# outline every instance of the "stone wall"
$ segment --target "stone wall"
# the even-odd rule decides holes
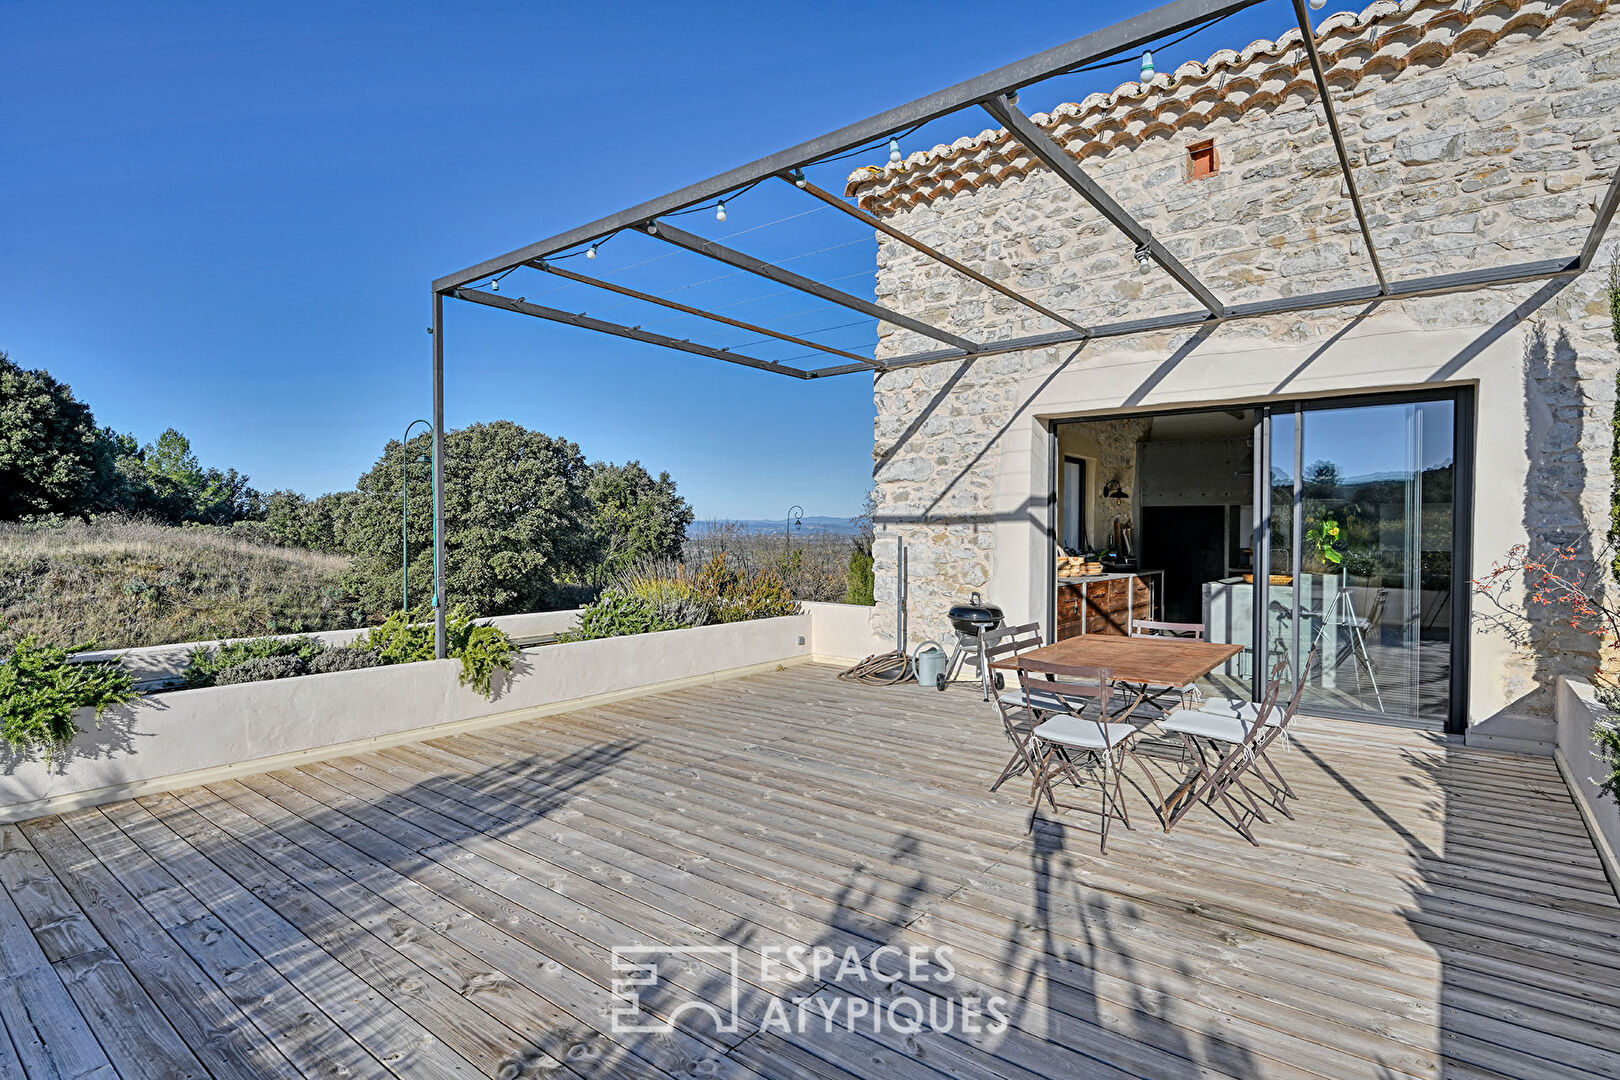
[[[996,580],[1006,528],[1045,530],[1049,510],[1041,491],[1009,503],[997,493],[1024,466],[1003,456],[1015,433],[1034,420],[1180,401],[1255,401],[1315,386],[1324,392],[1461,382],[1478,384],[1483,418],[1506,398],[1524,403],[1509,430],[1481,431],[1481,437],[1522,441],[1522,461],[1508,473],[1478,477],[1477,565],[1521,539],[1534,547],[1582,541],[1607,530],[1615,354],[1598,273],[1575,279],[1223,324],[1212,331],[1163,333],[893,371],[875,376],[875,468],[880,536],[904,535],[910,548],[910,635],[913,641],[943,635],[948,604]],[[1323,52],[1376,245],[1390,280],[1570,255],[1581,246],[1598,198],[1620,164],[1620,17],[1600,2],[1482,4],[1469,12],[1426,1],[1376,4],[1360,17],[1336,16],[1323,25]],[[1296,33],[1036,117],[1130,213],[1137,217],[1228,304],[1362,284],[1373,279]],[[1138,273],[1131,246],[1067,186],[995,131],[851,177],[850,193],[903,230],[1082,322],[1094,324],[1192,310],[1198,306],[1162,272]],[[880,235],[878,302],[983,342],[1052,330],[1056,324]],[[1503,662],[1474,710],[1551,717],[1537,695],[1555,670],[1588,671],[1596,658],[1591,640],[1545,629],[1534,650]],[[1048,387],[1084,375],[1111,387],[1126,367],[1117,357],[1160,358],[1130,392],[1108,392],[1059,414],[1041,411]],[[879,545],[876,631],[894,626],[892,545]],[[1467,327],[1473,339],[1411,377],[1410,341],[1450,340]],[[1310,365],[1325,367],[1350,334],[1358,343],[1359,372],[1312,384]],[[936,343],[883,324],[878,358],[928,350]],[[1221,164],[1216,176],[1189,180],[1188,146],[1213,138]],[[1200,358],[1223,353],[1242,357],[1223,369]],[[1184,384],[1168,392],[1167,371]]]

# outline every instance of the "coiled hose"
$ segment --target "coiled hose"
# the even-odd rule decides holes
[[[886,653],[870,655],[837,675],[840,680],[869,685],[887,686],[899,684],[916,678],[912,659],[903,652],[892,651]]]

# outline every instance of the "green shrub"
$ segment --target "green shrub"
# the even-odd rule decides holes
[[[582,610],[579,627],[560,636],[563,641],[590,640],[675,629],[690,625],[661,614],[655,601],[645,596],[629,592],[616,586],[603,593],[599,599]]]
[[[73,716],[78,709],[93,708],[98,719],[108,707],[137,699],[131,677],[115,663],[70,663],[68,650],[39,644],[31,637],[19,642],[10,656],[0,663],[0,736],[15,754],[26,756],[42,750],[47,764],[54,764],[57,754],[68,746],[80,730]]]
[[[1600,790],[1614,800],[1620,803],[1620,688],[1599,686],[1596,694],[1598,701],[1610,710],[1610,714],[1594,723],[1593,737],[1596,754],[1609,767],[1609,774],[1600,785]]]
[[[186,689],[218,685],[218,675],[225,670],[255,659],[292,657],[297,660],[301,669],[317,654],[325,648],[319,641],[307,636],[288,638],[257,638],[233,642],[216,647],[204,647],[192,651],[184,675]],[[249,681],[237,678],[236,682]]]
[[[852,549],[848,565],[848,584],[845,603],[869,606],[875,605],[875,582],[874,559],[871,551],[857,544]]]
[[[308,667],[309,674],[319,674],[368,668],[377,666],[382,662],[376,652],[368,648],[356,647],[333,648],[322,650],[309,660]]]
[[[723,551],[706,561],[696,574],[687,576],[683,568],[670,564],[655,564],[625,576],[581,612],[579,627],[562,636],[564,640],[587,640],[796,614],[801,610],[780,577],[772,570],[750,575],[732,566]]]
[[[447,650],[450,657],[462,660],[460,683],[472,686],[486,696],[493,696],[493,682],[496,671],[509,669],[517,647],[505,633],[492,626],[478,624],[464,608],[458,607],[447,613]],[[364,645],[377,655],[382,665],[435,659],[435,630],[431,608],[414,612],[394,612],[382,625],[372,628]]]
[[[275,655],[254,657],[224,668],[215,673],[213,685],[220,686],[296,677],[309,673],[310,667],[297,655]]]

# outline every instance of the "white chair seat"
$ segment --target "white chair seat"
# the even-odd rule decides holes
[[[1190,735],[1196,738],[1207,738],[1230,743],[1241,743],[1254,728],[1254,722],[1231,716],[1224,716],[1199,710],[1182,709],[1171,713],[1159,722],[1160,729],[1173,733]]]
[[[1196,710],[1224,717],[1241,720],[1253,724],[1258,718],[1261,707],[1259,703],[1239,699],[1221,698],[1203,698]],[[1267,721],[1268,726],[1277,726],[1280,722],[1280,711],[1273,707]]]
[[[1120,745],[1139,730],[1133,725],[1117,723],[1104,723],[1067,714],[1051,717],[1033,731],[1036,738],[1066,746],[1089,750],[1103,750]]]

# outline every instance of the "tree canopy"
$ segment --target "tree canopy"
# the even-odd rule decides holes
[[[104,468],[99,434],[90,407],[75,398],[70,387],[42,371],[25,370],[0,351],[0,520],[12,520],[30,515],[82,513],[97,484],[98,467]]]
[[[654,479],[638,460],[619,465],[602,462],[593,464],[587,494],[592,507],[592,524],[596,546],[595,562],[603,573],[613,573],[645,559],[678,558],[685,543],[687,530],[695,516],[688,502],[677,493],[676,485],[667,470]]]
[[[448,598],[484,616],[544,608],[560,583],[582,579],[590,567],[595,547],[588,496],[591,472],[577,444],[523,428],[509,421],[493,421],[446,433],[444,484]],[[363,602],[391,610],[399,605],[401,540],[401,443],[391,439],[372,469],[362,476],[344,545],[354,559],[353,582]],[[409,538],[413,605],[432,598],[431,436],[425,433],[409,442]]]

